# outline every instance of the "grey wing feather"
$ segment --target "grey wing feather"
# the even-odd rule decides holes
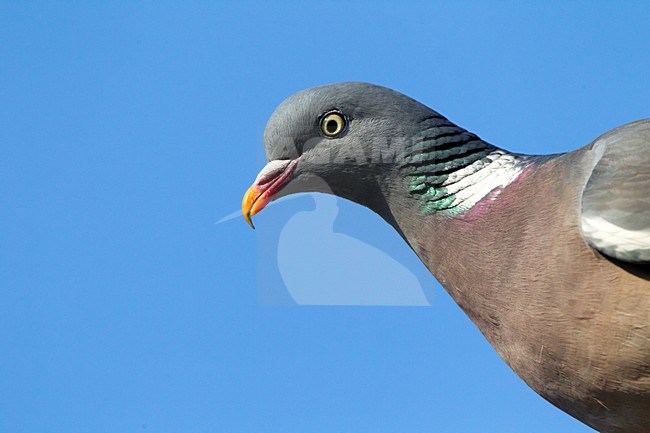
[[[650,119],[644,119],[615,129],[596,139],[592,145],[592,150],[600,156],[586,185],[582,198],[582,229],[585,240],[594,248],[606,255],[625,261],[635,263],[650,263]]]

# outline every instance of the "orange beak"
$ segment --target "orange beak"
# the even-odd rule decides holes
[[[249,225],[254,228],[251,217],[259,212],[273,199],[275,195],[289,180],[297,164],[298,160],[275,160],[269,162],[260,172],[252,186],[246,192],[242,201],[242,214]]]

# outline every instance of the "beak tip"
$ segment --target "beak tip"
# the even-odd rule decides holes
[[[252,221],[250,213],[245,213],[243,214],[244,218],[249,226],[250,226],[254,231],[255,227]]]

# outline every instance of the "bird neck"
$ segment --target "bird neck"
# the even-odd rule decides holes
[[[434,114],[420,121],[421,130],[407,148],[400,169],[406,179],[409,197],[416,200],[422,215],[458,215],[470,209],[493,192],[497,192],[515,179],[529,163],[529,158],[523,155],[511,154],[484,141],[474,134],[454,124],[435,112]]]
[[[435,114],[422,120],[419,135],[405,147],[404,156],[392,172],[392,177],[382,192],[388,207],[369,206],[394,227],[459,305],[477,325],[492,343],[499,339],[500,301],[492,301],[491,291],[493,286],[492,273],[482,265],[493,249],[495,236],[500,233],[505,220],[493,216],[501,213],[518,195],[507,190],[528,177],[533,167],[544,161],[545,157],[513,154],[487,143],[474,134]]]

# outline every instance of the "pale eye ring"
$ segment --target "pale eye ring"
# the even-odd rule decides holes
[[[321,132],[327,137],[332,138],[337,136],[341,134],[345,129],[346,125],[346,121],[344,117],[340,112],[336,111],[330,111],[324,115],[321,119],[320,124]]]

